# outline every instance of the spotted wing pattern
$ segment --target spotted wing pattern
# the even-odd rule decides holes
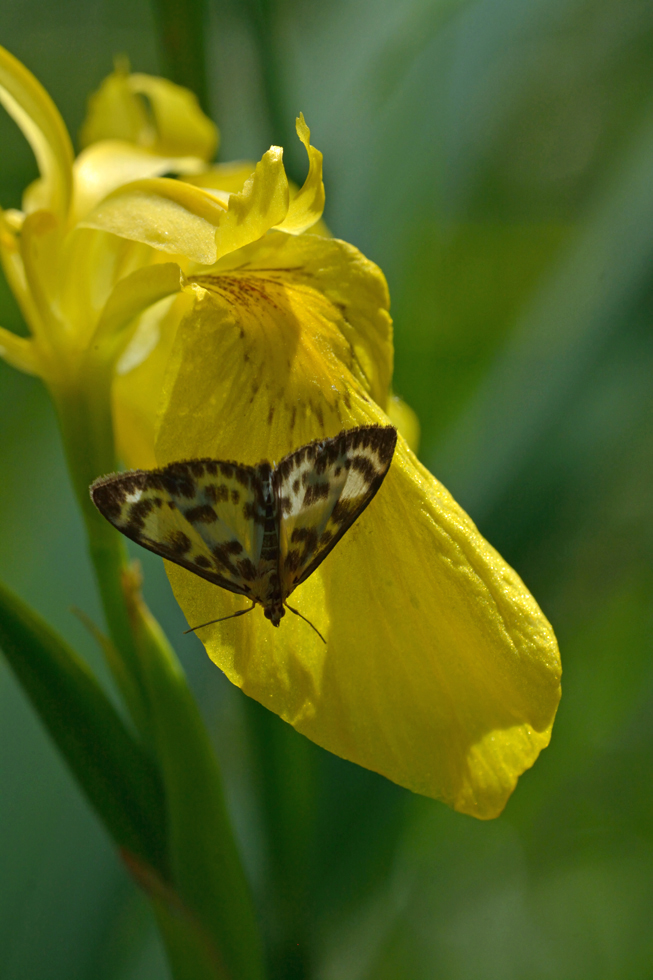
[[[334,438],[313,442],[286,456],[272,473],[272,484],[279,512],[280,582],[284,599],[311,575],[371,501],[379,489],[390,466],[396,444],[397,432],[392,426],[368,426],[344,431]]]
[[[199,459],[171,464],[161,469],[149,471],[131,471],[100,478],[90,488],[92,499],[102,514],[120,531],[144,547],[184,567],[224,589],[252,597],[258,596],[262,567],[261,555],[266,517],[264,486],[269,480],[269,466],[264,464],[254,467],[208,459]]]

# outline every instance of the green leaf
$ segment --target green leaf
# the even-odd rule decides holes
[[[0,645],[14,674],[107,830],[118,846],[135,854],[162,875],[166,876],[164,808],[162,786],[153,765],[134,740],[86,664],[39,616],[0,583]]]
[[[261,942],[250,894],[224,802],[218,762],[197,705],[178,661],[166,638],[142,600],[137,578],[132,579],[131,587],[125,577],[125,592],[141,657],[148,689],[155,746],[164,781],[167,808],[168,852],[175,897],[183,903],[183,912],[159,920],[172,962],[185,960],[190,953],[175,957],[175,950],[190,944],[197,959],[196,972],[175,969],[175,976],[181,980],[212,976],[221,980],[260,980],[264,975]],[[187,927],[174,925],[186,915]],[[162,892],[160,905],[163,914],[166,897]],[[168,911],[175,912],[174,903]]]

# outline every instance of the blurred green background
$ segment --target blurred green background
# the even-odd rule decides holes
[[[419,412],[423,459],[522,576],[555,626],[563,655],[564,693],[552,742],[496,821],[479,823],[322,752],[229,686],[185,628],[158,559],[142,552],[148,599],[179,650],[215,736],[231,809],[280,979],[350,980],[647,980],[653,976],[653,668],[651,623],[653,496],[653,4],[638,0],[207,0],[204,37],[210,110],[223,132],[220,159],[258,158],[273,139],[289,141],[296,112],[303,111],[326,161],[327,221],[336,235],[352,242],[383,267],[390,285],[396,329],[396,390]],[[158,980],[169,975],[149,912],[4,664],[0,661],[0,979],[10,980]],[[97,651],[70,607],[101,617],[51,408],[41,384],[0,364],[0,575],[81,650],[110,686]],[[114,54],[128,53],[135,71],[165,73],[153,7],[144,0],[2,0],[0,41],[40,77],[75,135],[84,116],[86,96],[111,69]],[[5,115],[0,118],[0,202],[14,207],[36,168],[26,143]],[[0,323],[21,332],[20,315],[2,283]],[[301,176],[302,158],[291,143],[286,156]]]

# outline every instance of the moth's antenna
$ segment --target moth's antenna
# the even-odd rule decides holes
[[[284,603],[285,607],[301,618],[310,625],[324,643],[326,644],[326,641],[322,635],[316,627],[304,616],[297,610],[292,607],[287,603]]]
[[[230,615],[213,620],[184,631],[184,635],[195,631],[206,626],[210,625],[233,618],[243,615],[251,611],[255,608],[256,602],[253,602],[252,606]]]

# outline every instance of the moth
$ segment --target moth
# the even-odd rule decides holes
[[[287,604],[288,596],[314,572],[374,498],[389,470],[398,436],[393,426],[369,425],[343,431],[335,437],[313,441],[288,454],[275,466],[264,460],[255,466],[207,458],[174,462],[160,469],[128,471],[99,478],[90,486],[91,499],[105,518],[117,529],[142,546],[230,592],[245,596],[253,604],[232,616],[243,615],[260,603],[266,617],[277,628],[287,609],[306,620],[300,612]],[[198,629],[230,617],[223,617],[192,629]]]

